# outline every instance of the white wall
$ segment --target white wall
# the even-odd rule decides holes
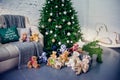
[[[89,0],[89,12],[88,17],[89,15],[88,19],[89,17],[88,21],[88,25],[93,28],[94,28],[96,23],[103,23],[107,25],[109,30],[111,31],[115,31],[119,32],[120,28],[120,4],[119,6],[120,0]]]
[[[30,21],[32,25],[37,25],[38,24],[38,20],[40,15],[39,9],[40,10],[43,8],[41,7],[45,0],[0,0],[0,14],[14,14],[23,15],[29,17]]]
[[[29,18],[31,22],[31,24],[36,25],[38,24],[38,21],[40,14],[39,10],[41,10],[43,5],[45,1],[46,0],[0,0],[0,14],[17,14],[24,15],[28,17],[29,17]],[[72,0],[73,4],[73,6],[78,13],[79,14],[77,14],[79,18],[78,17],[81,26],[87,25],[88,21],[87,23],[88,15],[87,16],[88,12],[88,9],[87,11],[88,5],[87,0]]]
[[[89,3],[88,0],[72,0],[73,4],[73,6],[78,13],[77,14],[79,18],[78,17],[81,27],[85,27],[88,26],[88,15],[89,11],[88,13],[89,9],[88,11],[89,7]]]

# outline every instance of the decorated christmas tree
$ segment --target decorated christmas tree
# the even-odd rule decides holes
[[[77,13],[72,6],[72,4],[71,0],[46,0],[46,2],[42,8],[40,16],[39,28],[40,32],[44,35],[44,50],[46,51],[50,51],[48,52],[52,51],[52,48],[58,48],[63,44],[65,44],[68,48],[70,47],[80,39],[82,38],[81,36],[81,32],[79,23],[76,13],[77,15]]]

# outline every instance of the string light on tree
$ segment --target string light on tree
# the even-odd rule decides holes
[[[71,22],[68,22],[67,25],[71,25]]]
[[[40,27],[45,28],[45,26],[43,25]]]
[[[48,22],[51,22],[53,20],[50,18],[49,17]]]
[[[67,36],[70,36],[72,34],[69,32],[68,31]]]
[[[62,19],[63,22],[65,22],[65,19]]]
[[[50,2],[51,1],[48,1],[48,5]]]
[[[67,43],[69,43],[69,40],[67,40]]]
[[[54,26],[57,28],[58,28],[58,25]]]
[[[48,35],[48,32],[45,32],[46,35]]]
[[[56,8],[58,8],[57,4],[55,7]]]
[[[74,24],[76,22],[73,21],[72,23]]]
[[[65,4],[62,4],[62,8],[64,5]]]
[[[69,41],[72,43],[73,43],[73,41]]]
[[[61,42],[58,42],[59,45],[61,45]]]
[[[72,19],[74,19],[73,15],[71,18]]]
[[[66,15],[68,13],[65,11],[62,13]]]
[[[59,28],[62,28],[61,24],[60,26],[59,24]]]
[[[59,15],[61,15],[61,12],[59,12]]]
[[[72,12],[72,10],[68,11],[71,12]]]
[[[57,37],[56,33],[55,35],[54,33],[54,37]]]
[[[53,32],[51,29],[50,31],[51,35]]]
[[[54,15],[52,14],[54,13],[50,13],[50,16]]]

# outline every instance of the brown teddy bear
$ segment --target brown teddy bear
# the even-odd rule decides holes
[[[67,63],[68,59],[69,52],[67,50],[63,52],[59,57],[62,63],[65,64],[66,61]]]
[[[48,59],[47,64],[49,66],[53,66],[55,64],[55,60],[57,57],[56,53],[58,53],[56,51],[52,51],[52,53]]]
[[[52,53],[48,59],[47,64],[47,65],[52,67],[53,68],[58,69],[62,69],[60,68],[64,65],[63,64],[60,59],[61,58],[57,58],[56,52],[57,53],[56,51],[52,51]]]
[[[35,33],[34,34],[33,33],[31,37],[30,35],[30,41],[34,41],[39,42],[39,34]]]
[[[37,57],[36,56],[32,56],[30,60],[29,62],[28,60],[27,67],[30,68],[39,68],[40,66],[40,64],[38,64],[37,59]]]

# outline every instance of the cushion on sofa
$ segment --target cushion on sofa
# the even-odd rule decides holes
[[[5,44],[3,43],[5,43],[17,41],[19,40],[19,37],[18,32],[15,26],[8,28],[4,28],[0,29],[0,30],[1,43]]]
[[[26,33],[28,37],[29,35],[30,37],[30,28],[17,28],[19,36],[20,36],[21,38],[22,34]]]
[[[30,28],[17,28],[19,36],[20,36],[19,40],[20,42],[22,38],[23,40],[23,38],[24,33],[27,37],[28,38],[24,41],[29,41],[29,38],[31,33],[30,32]]]

